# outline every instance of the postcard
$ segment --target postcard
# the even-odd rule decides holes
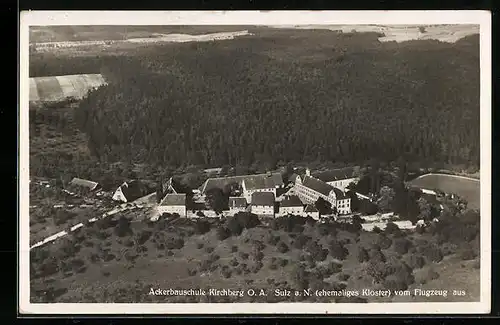
[[[20,22],[19,187],[19,314],[61,314],[454,314],[490,312],[491,291],[491,14],[485,11],[112,11],[22,11]]]

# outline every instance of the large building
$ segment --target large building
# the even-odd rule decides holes
[[[251,200],[251,213],[255,214],[259,216],[274,216],[275,202],[275,195],[271,192],[253,192]]]
[[[268,173],[264,174],[247,175],[207,179],[201,187],[200,191],[203,196],[207,191],[214,188],[218,188],[223,190],[228,186],[232,184],[237,184],[241,186],[242,190],[242,196],[246,199],[248,203],[251,203],[253,193],[260,192],[264,192],[273,193],[273,196],[276,196],[276,190],[284,186],[282,176],[280,173]]]
[[[293,195],[286,198],[279,203],[279,216],[294,215],[303,215],[304,213],[304,205],[301,201],[297,196]]]
[[[343,191],[346,191],[346,188],[352,183],[356,183],[359,181],[359,177],[355,176],[355,168],[351,167],[347,167],[345,168],[337,169],[316,173],[312,176],[330,185]]]
[[[177,213],[182,217],[186,217],[186,194],[167,194],[160,203],[157,208],[158,214],[170,213],[171,214]]]
[[[294,191],[304,204],[314,204],[320,197],[331,204],[332,208],[336,208],[339,214],[346,214],[351,213],[351,203],[350,197],[346,195],[343,191],[314,177],[311,176],[308,169],[303,177],[296,177],[294,187]]]

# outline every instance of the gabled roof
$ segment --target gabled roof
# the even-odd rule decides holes
[[[328,196],[331,191],[334,190],[334,187],[320,180],[310,176],[305,176],[302,182],[302,185],[312,190],[322,194],[326,196]]]
[[[203,185],[201,186],[200,191],[203,193],[211,189],[216,188],[224,189],[225,186],[234,183],[242,184],[244,180],[246,188],[251,190],[254,189],[275,188],[277,186],[282,186],[283,182],[282,177],[280,173],[272,173],[270,174],[266,174],[246,175],[227,177],[215,178],[211,178],[207,179]]]
[[[304,212],[319,212],[315,206],[311,204],[310,204],[306,206],[304,210]]]
[[[127,201],[131,201],[139,198],[147,194],[146,191],[144,184],[136,180],[133,180],[128,182],[124,182],[120,187],[121,190]]]
[[[241,197],[230,197],[229,200],[229,207],[230,209],[235,208],[246,208],[247,204],[247,202],[245,198]]]
[[[254,206],[274,206],[275,200],[275,198],[274,193],[270,192],[254,192],[252,195],[251,200],[251,204]]]
[[[289,177],[289,181],[294,183],[295,182],[297,177],[299,177],[299,175],[295,173],[291,174]]]
[[[296,196],[291,196],[285,199],[280,202],[280,207],[302,207],[303,205],[303,204],[300,199]]]
[[[163,185],[163,190],[167,193],[171,194],[175,194],[179,193],[179,190],[175,187],[175,183],[172,177],[170,177],[168,181]]]
[[[348,197],[344,192],[337,188],[333,187],[333,191],[335,192],[336,198],[338,200],[340,200],[348,198]]]
[[[185,205],[186,201],[186,194],[167,194],[161,202],[160,205],[163,206],[181,206]]]
[[[98,183],[91,181],[83,179],[77,178],[73,178],[69,185],[74,186],[83,187],[87,188],[92,191],[98,187]]]
[[[344,167],[346,168],[327,170],[329,171],[320,172],[313,174],[314,177],[321,180],[325,182],[331,182],[333,181],[346,179],[353,178],[354,168],[352,167]]]

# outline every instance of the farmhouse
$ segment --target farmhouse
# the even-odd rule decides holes
[[[275,198],[274,193],[270,192],[253,192],[251,199],[251,213],[255,214],[259,216],[274,216],[274,212]]]
[[[71,182],[69,183],[69,187],[76,190],[91,191],[95,191],[99,189],[100,189],[100,185],[96,182],[78,178],[73,178]]]
[[[247,202],[245,198],[241,197],[230,197],[229,200],[229,213],[231,214],[235,214],[239,212],[242,212],[246,211],[247,206]]]
[[[320,214],[319,216],[319,212],[316,207],[312,204],[308,204],[305,208],[304,210],[304,214],[307,216],[309,216],[314,219],[317,220],[319,220]]]
[[[304,206],[303,204],[297,196],[289,196],[280,202],[279,207],[279,215],[283,216],[291,214],[292,215],[303,215],[304,213]]]
[[[303,178],[297,176],[294,187],[295,192],[302,201],[307,204],[314,204],[320,197],[322,198],[336,208],[339,214],[346,214],[351,213],[351,206],[350,197],[346,195],[343,191],[318,179],[311,176],[308,168],[306,174]]]
[[[348,186],[352,183],[356,183],[359,181],[359,177],[354,177],[355,169],[352,167],[345,167],[347,168],[336,169],[317,173],[312,176],[334,187],[345,191]]]
[[[135,200],[147,194],[145,186],[140,182],[136,180],[133,180],[128,182],[124,182],[115,192],[111,198],[116,201],[126,202],[130,202]]]
[[[283,180],[280,173],[267,173],[265,174],[261,174],[214,178],[207,179],[201,187],[200,192],[204,195],[209,189],[218,188],[222,190],[227,186],[233,184],[239,184],[243,191],[243,196],[249,204],[252,198],[252,194],[258,192],[269,192],[276,196],[276,189],[283,187]]]
[[[172,214],[177,213],[182,217],[186,217],[186,194],[167,194],[164,198],[160,203],[157,209],[159,214],[169,213]]]

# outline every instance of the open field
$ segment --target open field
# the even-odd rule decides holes
[[[442,174],[426,174],[415,179],[410,182],[411,185],[427,189],[438,189],[446,193],[451,193],[459,195],[468,201],[469,207],[479,209],[480,207],[480,181],[475,179],[458,176]]]
[[[321,298],[312,301],[332,302],[437,301],[477,301],[479,296],[478,237],[470,243],[444,246],[436,256],[435,238],[430,234],[405,233],[401,236],[345,229],[338,225],[326,231],[322,225],[308,221],[291,229],[283,228],[277,224],[248,225],[241,233],[222,237],[218,229],[225,221],[208,220],[203,227],[188,219],[161,219],[157,223],[132,222],[127,226],[127,221],[139,220],[133,212],[124,212],[111,219],[100,220],[50,244],[32,250],[32,267],[31,294],[32,302],[217,302],[284,302],[300,298],[276,297],[271,293],[277,288],[297,289],[303,286],[312,290],[350,290],[379,289],[394,285],[395,274],[407,274],[400,279],[409,289],[422,288],[437,288],[451,291],[447,298],[418,296],[395,297]],[[156,289],[214,288],[219,289],[263,289],[270,293],[266,298],[250,297],[188,297],[156,296],[148,294],[151,288]],[[386,264],[402,273],[391,274],[391,268],[377,271],[372,269]],[[451,295],[453,289],[466,291],[464,296]],[[371,259],[360,258],[360,250],[365,250]],[[465,249],[476,253],[462,255]],[[377,272],[390,272],[383,276]]]
[[[452,43],[464,37],[475,34],[479,34],[479,25],[442,25],[422,26],[422,30],[419,26],[414,26],[394,25],[390,26],[378,25],[317,25],[295,26],[272,26],[270,27],[278,28],[315,29],[323,29],[345,33],[359,33],[374,32],[384,35],[378,38],[380,42],[388,42],[392,41],[401,42],[413,40],[439,40],[437,41]]]
[[[78,75],[65,75],[61,76],[39,77],[30,78],[29,102],[53,102],[62,101],[71,98],[80,99],[86,95],[91,90],[106,84],[106,82],[101,74],[82,74]]]
[[[198,35],[210,33],[233,32],[244,30],[249,26],[191,26],[173,25],[171,26],[30,26],[30,43],[64,42],[81,41],[95,41],[118,40],[124,40],[134,38],[138,38],[151,37],[155,34],[183,34]]]

